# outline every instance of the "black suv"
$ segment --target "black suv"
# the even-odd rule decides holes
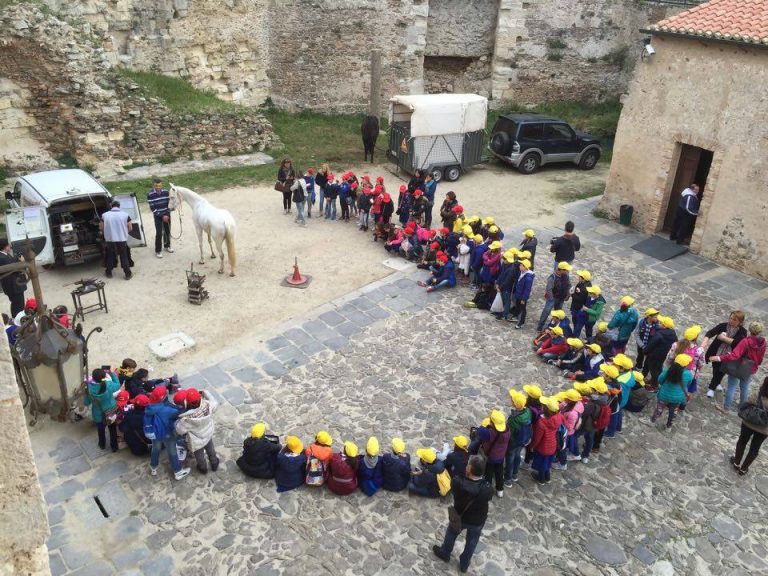
[[[511,164],[524,174],[532,174],[542,165],[560,162],[571,162],[585,170],[593,169],[598,162],[601,152],[599,140],[586,134],[576,132],[565,121],[536,114],[506,114],[499,117],[493,129],[488,147],[493,154],[503,161]]]

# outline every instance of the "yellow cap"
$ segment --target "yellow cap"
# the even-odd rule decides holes
[[[658,321],[659,319],[659,322],[663,327],[667,329],[671,329],[675,327],[675,323],[673,319],[671,317],[663,316],[659,316]]]
[[[636,382],[642,386],[646,385],[645,384],[645,378],[641,371],[633,371],[633,375],[635,379]]]
[[[509,389],[509,393],[512,403],[515,408],[519,410],[525,407],[526,401],[526,396],[522,393],[513,389]]]
[[[506,251],[503,255],[504,260],[508,263],[513,263],[515,259],[515,254],[510,251]]]
[[[348,456],[353,458],[358,456],[359,452],[357,445],[352,442],[347,441],[343,443],[344,449],[344,453]]]
[[[253,425],[251,429],[251,438],[261,438],[265,435],[266,426],[264,422],[260,422]]]
[[[486,427],[490,426],[491,422],[489,417],[486,417],[481,421],[481,425],[482,427]]]
[[[506,429],[506,419],[504,415],[501,411],[497,410],[493,410],[491,413],[490,418],[494,428],[499,432],[504,432]]]
[[[482,235],[478,234],[477,233],[474,237],[474,241],[479,244],[480,243],[482,243],[483,239]]]
[[[597,328],[598,332],[606,332],[608,329],[608,322],[602,321],[598,323]]]
[[[599,296],[601,293],[601,288],[597,285],[594,285],[587,287],[586,291],[590,294],[594,295],[595,296]]]
[[[599,368],[600,372],[609,378],[616,379],[619,375],[619,371],[617,367],[609,364],[601,364]]]
[[[469,236],[473,235],[473,230],[470,225],[465,225],[462,230],[462,231],[465,236]]]
[[[416,450],[416,456],[428,464],[432,463],[436,460],[437,456],[435,450],[432,448],[420,448]]]
[[[579,392],[582,396],[586,396],[592,393],[595,390],[586,382],[578,382],[574,384],[574,389]]]
[[[579,350],[583,348],[584,344],[580,339],[576,338],[567,338],[566,341],[568,345],[573,347]]]
[[[581,399],[581,395],[577,390],[573,389],[569,389],[562,393],[565,399],[573,402],[577,402]]]
[[[519,264],[526,268],[526,269],[530,269],[531,268],[531,264],[530,260],[526,259],[523,259],[519,261]]]
[[[702,327],[698,325],[694,325],[686,329],[684,333],[684,338],[689,341],[695,341],[701,333]]]
[[[523,390],[527,396],[533,399],[539,399],[542,394],[542,390],[538,385],[532,384],[527,384],[523,386]]]
[[[659,310],[656,309],[652,307],[647,309],[646,310],[644,314],[647,317],[654,316],[659,314]]]
[[[564,319],[566,315],[565,311],[561,309],[562,310],[553,310],[550,315],[555,318],[562,320]]]
[[[590,272],[586,270],[577,270],[576,275],[586,281],[591,281],[592,277]]]
[[[601,354],[602,350],[601,351],[601,346],[595,343],[590,343],[592,344],[587,344],[586,347],[596,354]]]
[[[490,226],[494,224],[495,222],[494,218],[492,217],[487,217],[483,219],[482,223],[486,226]]]
[[[560,326],[556,326],[551,329],[554,334],[558,336],[563,336],[564,333],[562,328]]]
[[[500,241],[496,240],[498,241],[494,241],[488,246],[489,250],[496,250],[501,249],[502,245]]]
[[[560,392],[559,392],[553,396],[552,396],[558,403],[563,402],[566,400],[565,393],[566,392],[562,391]]]
[[[558,263],[557,268],[558,270],[571,271],[573,267],[568,263],[566,262],[562,262]]]
[[[376,437],[371,436],[368,441],[366,447],[366,453],[370,456],[378,456],[380,448],[378,440]]]
[[[535,232],[534,230],[529,228],[523,231],[523,236],[528,237],[526,238],[531,238],[535,236]]]
[[[605,382],[604,378],[598,377],[588,381],[587,384],[591,386],[595,391],[601,394],[605,394],[608,390],[607,384]]]
[[[317,433],[316,438],[317,443],[326,446],[332,446],[332,438],[330,434],[326,431],[321,431]]]
[[[481,221],[480,220],[480,217],[476,215],[472,215],[468,220],[468,222],[472,223]]]
[[[678,354],[674,360],[675,363],[684,368],[688,366],[692,361],[692,357],[687,354]]]
[[[522,258],[530,259],[532,255],[530,251],[529,250],[526,250],[518,252],[518,255]]]
[[[467,437],[462,435],[453,437],[453,441],[456,446],[461,449],[466,451],[469,445],[469,441]]]
[[[550,412],[555,413],[559,412],[560,408],[558,401],[553,397],[540,397],[540,403],[546,407]]]
[[[497,226],[493,225],[491,225],[490,227],[489,225],[488,231],[490,234],[494,234],[498,233],[499,230]]]
[[[392,441],[392,449],[395,454],[399,454],[405,451],[406,446],[403,440],[399,437],[395,437]]]
[[[634,366],[634,362],[628,357],[622,353],[619,353],[614,356],[613,360],[613,364],[621,368],[626,371],[631,370]]]
[[[633,297],[629,296],[624,296],[621,300],[620,302],[622,305],[631,306],[634,304],[635,300]]]
[[[303,449],[303,445],[301,441],[298,437],[294,436],[288,436],[286,439],[286,446],[289,451],[293,453],[300,453]]]

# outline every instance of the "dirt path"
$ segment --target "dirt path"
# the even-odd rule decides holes
[[[189,209],[185,210],[182,241],[173,243],[176,251],[157,260],[151,247],[134,250],[134,279],[125,282],[119,269],[107,284],[106,292],[110,310],[86,316],[85,330],[101,325],[105,330],[91,339],[91,365],[116,364],[126,355],[154,368],[157,375],[173,371],[183,372],[191,364],[199,364],[228,347],[234,351],[242,337],[265,334],[283,322],[393,272],[381,263],[387,257],[380,243],[372,243],[371,236],[358,231],[356,224],[311,219],[305,228],[293,223],[293,216],[282,215],[281,195],[269,186],[225,190],[205,195],[212,204],[230,210],[238,223],[237,249],[238,275],[234,278],[216,274],[218,261],[207,260],[200,270],[209,275],[205,283],[212,297],[200,307],[187,303],[185,271],[199,256]],[[584,191],[605,181],[607,169],[601,167],[589,174],[571,169],[548,169],[528,178],[508,169],[491,165],[475,170],[454,183],[442,183],[437,187],[440,200],[452,188],[470,214],[493,215],[500,224],[537,221],[550,223],[560,218],[558,193],[566,187]],[[71,308],[71,283],[83,277],[103,277],[103,269],[95,264],[43,271],[40,278],[48,305],[64,303]],[[175,331],[185,332],[197,342],[195,349],[163,362],[153,357],[146,343]],[[293,258],[298,255],[301,272],[314,276],[310,287],[303,291],[281,287],[280,280],[292,271]],[[356,167],[358,174],[384,175],[389,190],[396,192],[401,182],[387,171],[388,166]],[[143,217],[150,246],[155,238],[152,220],[145,206]],[[178,234],[178,224],[174,217],[174,234]]]

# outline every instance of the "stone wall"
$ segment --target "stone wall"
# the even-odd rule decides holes
[[[425,56],[424,63],[424,89],[425,93],[433,94],[446,92],[451,93],[476,93],[488,97],[490,96],[491,80],[491,59],[487,56],[475,58],[434,56]]]
[[[765,223],[768,219],[766,144],[768,140],[768,126],[762,119],[768,117],[768,101],[765,97],[765,87],[768,83],[768,50],[708,43],[699,40],[657,36],[653,40],[656,53],[650,62],[638,66],[620,119],[606,193],[599,207],[615,217],[621,204],[631,204],[635,207],[634,225],[648,234],[661,230],[677,172],[681,144],[704,148],[714,153],[691,245],[692,251],[768,280],[768,236],[765,232]]]
[[[427,23],[426,56],[450,56],[475,58],[492,55],[493,51],[497,15],[499,8],[499,0],[430,0]]]

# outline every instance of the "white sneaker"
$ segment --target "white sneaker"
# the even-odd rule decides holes
[[[568,455],[567,460],[568,461],[580,461],[582,460],[581,455]]]
[[[150,472],[151,476],[156,476],[157,474],[157,468],[155,467],[151,467],[150,465]]]
[[[190,472],[192,470],[188,467],[184,468],[182,468],[182,469],[175,473],[175,478],[176,480],[180,480],[187,476]]]
[[[155,254],[157,258],[163,258],[163,256],[161,252],[156,252]]]
[[[586,464],[590,463],[589,462],[589,458],[581,458],[581,463]]]
[[[717,386],[716,391],[718,391],[722,392],[724,390],[722,385],[721,384]]]
[[[707,395],[706,393],[707,398],[714,398],[715,394],[715,391],[713,390],[708,390]]]
[[[554,466],[554,467],[556,470],[565,471],[567,470],[567,464],[564,465],[559,463],[555,463]]]
[[[172,247],[168,247],[164,249],[166,250],[166,252],[170,253],[174,253],[174,249]]]
[[[498,498],[502,498],[503,496],[503,491],[497,491],[496,494]]]

